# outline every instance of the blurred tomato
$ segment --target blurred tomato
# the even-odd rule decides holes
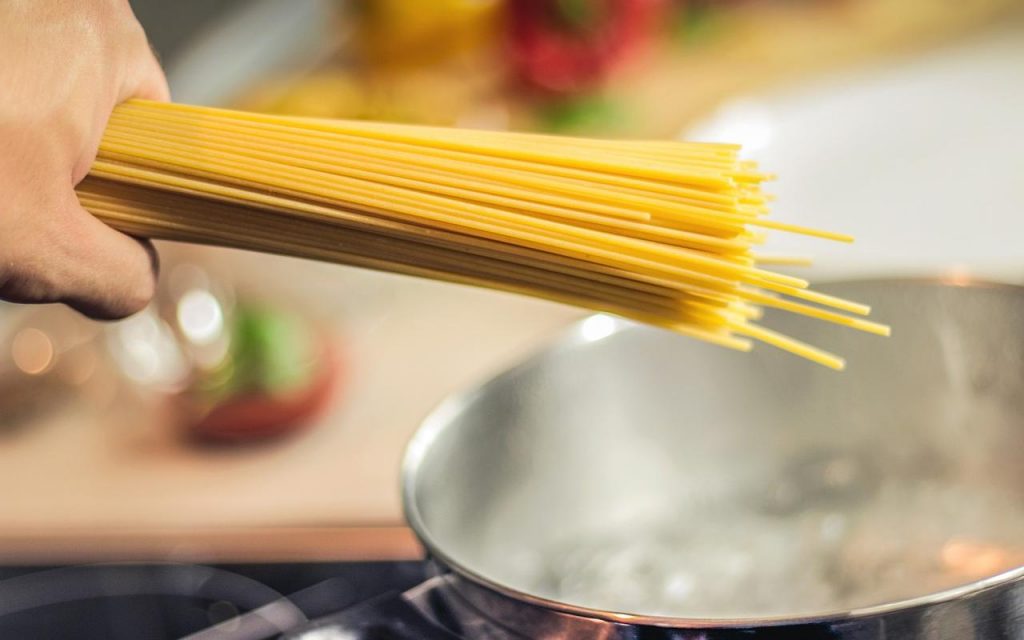
[[[669,0],[508,0],[508,24],[512,65],[519,79],[535,89],[561,94],[574,94],[591,89],[598,85],[617,64],[625,60],[653,39],[671,4]]]
[[[342,369],[335,342],[302,318],[280,309],[242,305],[236,310],[230,333],[230,349],[218,366],[201,374],[187,395],[186,405],[193,416],[186,421],[190,434],[198,439],[210,441],[239,442],[265,439],[290,433],[308,425],[329,404],[337,388]]]
[[[339,360],[333,357],[324,359],[306,385],[283,393],[269,393],[265,390],[244,392],[230,397],[216,405],[198,420],[191,424],[190,434],[196,439],[210,442],[237,443],[262,440],[278,437],[303,429],[328,407],[335,394],[342,371]]]

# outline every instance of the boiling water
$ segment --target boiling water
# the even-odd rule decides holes
[[[593,608],[640,614],[691,617],[792,616],[858,608],[927,594],[996,574],[1024,563],[1024,515],[1019,501],[1012,496],[937,481],[874,487],[868,500],[862,489],[863,480],[843,488],[842,477],[830,494],[794,496],[775,486],[771,495],[751,496],[742,507],[682,509],[679,516],[638,523],[624,530],[563,538],[536,552],[522,554],[507,564],[509,574],[501,578],[527,591],[556,600]]]

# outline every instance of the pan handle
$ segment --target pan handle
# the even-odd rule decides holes
[[[318,619],[281,636],[279,640],[310,640],[314,638],[339,637],[354,640],[461,640],[458,636],[452,634],[431,621],[399,592],[393,592],[378,597],[333,615]]]

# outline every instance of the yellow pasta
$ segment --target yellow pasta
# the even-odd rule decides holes
[[[209,244],[281,254],[501,290],[614,313],[733,349],[748,350],[756,339],[838,370],[843,359],[756,325],[762,305],[881,335],[889,334],[886,326],[846,314],[867,315],[868,307],[812,291],[805,280],[762,268],[769,264],[805,264],[803,257],[758,255],[753,249],[765,241],[761,228],[850,242],[850,237],[766,219],[771,198],[760,186],[772,177],[740,157],[737,145],[656,141],[576,139],[539,134],[476,131],[395,124],[282,117],[193,106],[130,101],[115,110],[89,176],[77,189],[84,208],[123,232],[162,239]]]

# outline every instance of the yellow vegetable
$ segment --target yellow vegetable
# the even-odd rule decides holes
[[[357,4],[355,17],[358,43],[369,64],[400,65],[416,66],[433,63],[479,46],[491,40],[494,35],[502,2],[498,0],[434,0],[427,2],[404,0],[363,0]]]

